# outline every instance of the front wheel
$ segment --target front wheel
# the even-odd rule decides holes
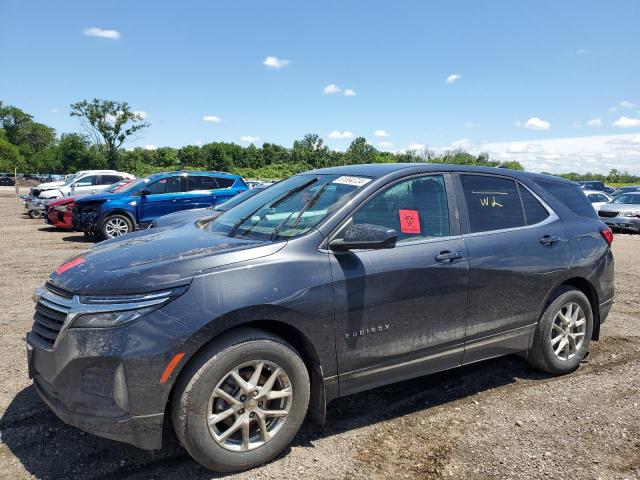
[[[304,363],[294,348],[281,338],[264,331],[252,329],[241,329],[217,340],[195,357],[180,375],[172,402],[172,416],[174,428],[182,445],[197,462],[209,469],[221,472],[230,472],[244,470],[263,464],[278,455],[291,441],[299,429],[305,417],[310,395],[309,376]]]
[[[567,287],[561,291],[554,301],[546,309],[537,326],[532,347],[528,356],[529,363],[540,370],[554,374],[564,374],[576,370],[588,351],[593,329],[593,314],[590,302],[583,292],[573,288]]]
[[[42,212],[38,210],[30,210],[28,213],[29,217],[32,219],[39,219],[43,217]]]
[[[133,231],[133,225],[129,218],[124,215],[118,214],[108,216],[103,223],[101,230],[102,237],[105,239],[117,238]]]

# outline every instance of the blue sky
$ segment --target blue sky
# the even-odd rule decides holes
[[[0,42],[3,70],[0,76],[0,100],[31,112],[37,120],[54,126],[59,133],[80,130],[79,122],[68,115],[71,102],[96,97],[129,101],[134,109],[145,113],[152,126],[133,146],[176,146],[214,141],[231,141],[242,144],[269,142],[288,145],[308,132],[319,133],[331,148],[346,149],[353,136],[363,136],[382,150],[404,150],[424,145],[437,150],[461,146],[473,152],[487,151],[495,158],[516,158],[532,170],[567,171],[605,171],[612,167],[640,171],[640,1],[552,1],[530,2],[502,1],[337,1],[315,2],[292,1],[254,2],[64,1],[0,0]]]

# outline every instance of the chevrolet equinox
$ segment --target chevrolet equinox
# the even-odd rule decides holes
[[[145,449],[161,449],[164,418],[188,453],[205,467],[219,471],[239,471],[270,461],[290,443],[307,415],[323,422],[327,403],[341,396],[506,354],[521,353],[533,367],[557,375],[576,370],[612,307],[613,295],[612,233],[600,220],[577,184],[554,177],[502,169],[420,164],[377,164],[328,168],[296,175],[260,192],[217,217],[142,231],[101,243],[65,261],[35,293],[35,321],[27,337],[29,373],[39,396],[63,421],[87,431]]]

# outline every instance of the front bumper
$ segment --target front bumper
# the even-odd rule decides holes
[[[46,206],[43,202],[31,200],[25,203],[25,208],[27,212],[34,211],[40,211],[44,213],[46,208]]]
[[[618,216],[609,218],[600,216],[600,220],[606,224],[611,228],[621,229],[624,230],[638,232],[640,231],[640,218],[634,217],[628,217]]]
[[[143,449],[161,449],[164,413],[174,376],[166,384],[160,381],[167,365],[181,346],[189,333],[183,325],[174,321],[173,317],[163,313],[161,308],[125,325],[110,328],[61,328],[55,322],[66,322],[64,314],[50,309],[58,305],[48,301],[57,298],[49,293],[44,303],[38,303],[33,329],[27,334],[28,370],[38,394],[54,413],[66,423],[99,436],[132,444]]]
[[[76,231],[82,231],[92,233],[98,232],[100,222],[99,219],[99,214],[96,212],[80,212],[74,211],[72,221],[73,229]]]

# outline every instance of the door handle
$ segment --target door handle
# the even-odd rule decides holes
[[[555,236],[545,235],[540,239],[540,243],[543,245],[552,245],[560,241],[560,237],[559,236]]]
[[[435,261],[446,263],[451,263],[453,260],[462,258],[463,256],[461,252],[457,251],[453,252],[449,251],[443,251],[439,254],[435,256]]]
[[[172,198],[172,203],[176,203],[177,201],[178,200],[174,198],[173,200]]]

